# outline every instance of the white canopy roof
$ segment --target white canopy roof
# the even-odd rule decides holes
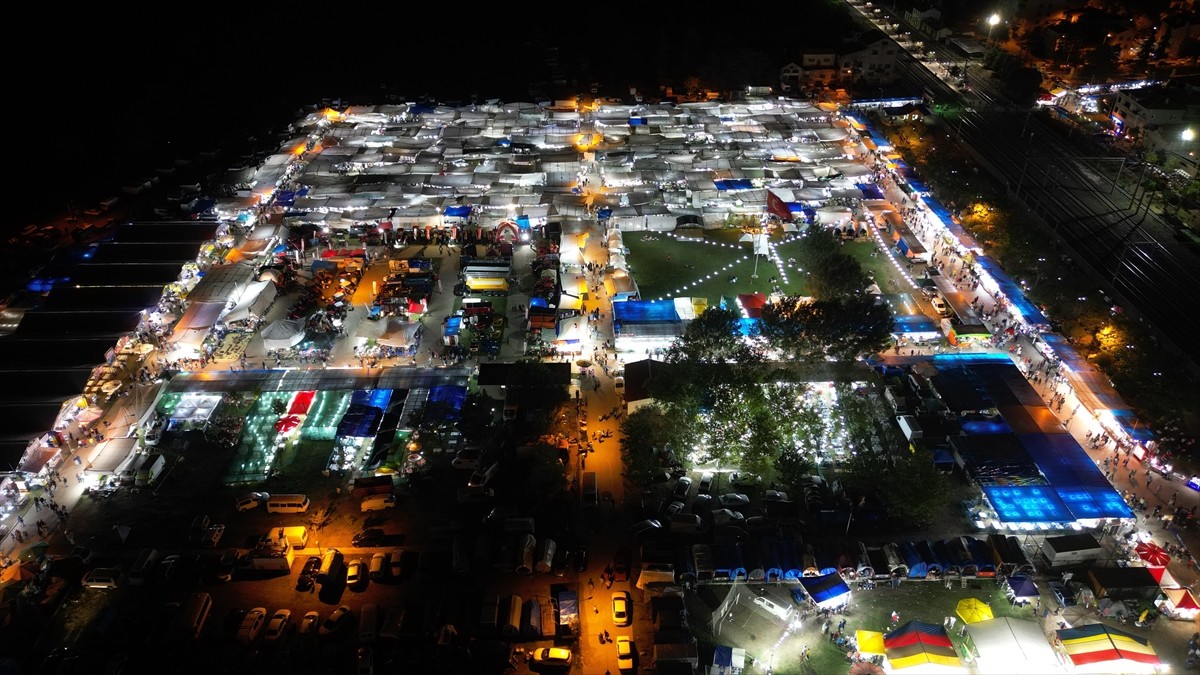
[[[1065,672],[1058,660],[1048,638],[1036,622],[1003,617],[970,624],[968,629],[979,652],[977,663],[981,673],[1050,673]]]

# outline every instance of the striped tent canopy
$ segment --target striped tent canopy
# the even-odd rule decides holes
[[[943,626],[916,621],[911,621],[884,636],[884,644],[888,661],[894,669],[898,669],[925,664],[935,664],[961,668],[962,664],[951,642],[947,631]]]
[[[1076,667],[1095,667],[1099,664],[1105,664],[1105,670],[1109,671],[1116,662],[1121,662],[1122,672],[1132,672],[1139,669],[1134,664],[1143,664],[1148,672],[1161,663],[1155,651],[1146,639],[1116,629],[1101,623],[1095,623],[1056,631],[1066,653]]]

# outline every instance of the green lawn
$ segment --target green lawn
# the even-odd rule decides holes
[[[785,294],[806,295],[804,275],[799,265],[799,240],[772,234],[771,242],[776,245],[777,258],[786,268],[781,272],[773,259],[759,258],[756,279],[752,278],[755,268],[750,242],[740,243],[741,229],[731,228],[720,230],[685,229],[675,233],[625,232],[623,241],[629,252],[627,257],[631,274],[636,281],[643,301],[679,297],[706,297],[713,306],[721,297],[755,292],[772,293],[770,280],[774,277]],[[860,262],[865,270],[882,283],[898,273],[886,256],[870,256],[877,247],[874,239],[861,239],[844,245],[843,250]],[[794,265],[789,263],[790,258],[798,260]]]

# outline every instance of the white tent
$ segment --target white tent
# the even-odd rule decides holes
[[[260,333],[265,350],[287,349],[301,343],[305,336],[305,322],[301,320],[279,319],[265,326]]]
[[[388,317],[386,328],[377,340],[380,345],[399,348],[415,346],[419,341],[421,325],[419,322],[406,321],[397,317]]]
[[[254,274],[254,265],[248,262],[241,262],[236,264],[211,267],[187,295],[187,300],[192,303],[205,302],[218,302],[223,303],[238,298],[252,279]]]
[[[1046,636],[1036,622],[1003,617],[970,624],[968,629],[979,652],[977,663],[981,673],[1050,673],[1065,672]]]
[[[229,323],[247,319],[251,316],[260,317],[264,316],[268,308],[276,298],[277,292],[275,284],[269,280],[250,282],[239,299],[236,306],[222,317],[222,321]]]

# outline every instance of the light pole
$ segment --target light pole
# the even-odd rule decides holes
[[[992,41],[992,31],[995,26],[1000,22],[1001,18],[998,14],[994,13],[987,19],[988,27],[989,25],[988,34],[988,39],[989,45]]]

